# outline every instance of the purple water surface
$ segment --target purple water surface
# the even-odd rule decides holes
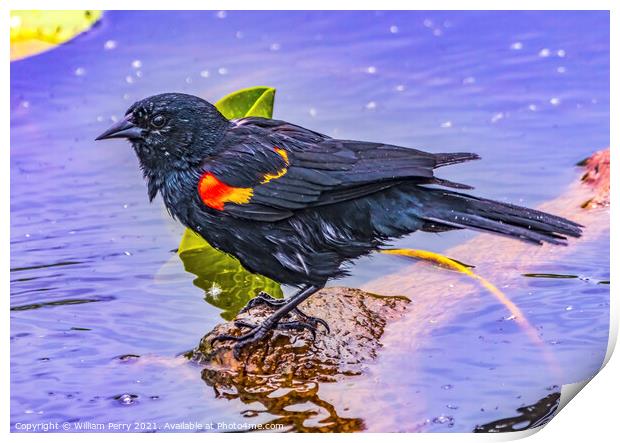
[[[574,163],[609,144],[609,14],[598,12],[231,12],[107,12],[96,28],[51,51],[11,63],[11,423],[88,422],[266,421],[269,416],[241,417],[246,405],[216,397],[200,378],[200,370],[180,357],[220,320],[218,309],[206,303],[174,252],[184,229],[169,219],[159,199],[150,205],[134,154],[124,142],[95,143],[93,139],[138,98],[166,91],[190,92],[213,101],[236,89],[263,84],[277,88],[275,116],[337,137],[381,141],[434,151],[475,151],[484,159],[443,172],[451,180],[472,184],[480,195],[531,206],[555,197],[578,176]],[[369,386],[376,376],[377,397],[393,409],[376,412],[370,404],[363,419],[370,430],[409,430],[428,422],[422,430],[470,432],[476,425],[514,414],[516,408],[545,397],[555,381],[530,369],[538,367],[525,338],[497,323],[506,315],[502,306],[485,297],[486,302],[467,309],[448,326],[439,327],[422,347],[380,357],[357,382],[324,387],[334,406],[345,417],[338,396],[355,395],[356,386]],[[601,363],[607,346],[609,286],[595,283],[609,279],[609,237],[604,235],[558,265],[537,272],[576,274],[582,279],[523,279],[513,295],[534,325],[544,329],[571,383],[593,374]],[[358,262],[351,277],[338,283],[355,286],[403,266],[403,261],[376,255]],[[473,233],[459,232],[439,235],[417,234],[398,241],[398,245],[440,251],[472,237]],[[408,405],[424,398],[425,411],[408,414]],[[409,362],[416,362],[416,383],[409,382]],[[138,359],[118,359],[125,354],[140,355]]]

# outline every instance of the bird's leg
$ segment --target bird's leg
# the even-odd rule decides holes
[[[266,305],[270,307],[280,307],[289,302],[285,299],[277,299],[262,290],[254,298],[250,299],[246,305],[238,313],[243,313],[249,311],[251,308],[262,305]],[[296,307],[291,310],[292,313],[296,314],[301,318],[303,322],[313,326],[313,336],[315,333],[317,325],[322,325],[329,334],[330,328],[326,321],[320,318],[307,315],[300,308]],[[283,323],[279,323],[281,330]],[[289,325],[296,322],[288,322]]]
[[[289,321],[280,323],[281,319],[295,309],[298,305],[321,288],[314,286],[306,286],[288,300],[272,314],[268,317],[259,325],[252,325],[242,321],[236,322],[237,326],[250,328],[250,331],[239,336],[227,334],[218,335],[211,340],[212,345],[215,341],[233,340],[237,342],[233,348],[234,357],[239,359],[240,351],[245,345],[259,341],[264,338],[271,329],[308,329],[315,334],[316,328],[311,322],[299,321]],[[305,318],[312,318],[307,316]]]
[[[246,312],[252,308],[264,304],[271,307],[278,307],[282,306],[287,303],[287,299],[277,299],[273,297],[265,292],[261,291],[254,298],[250,299],[246,305],[238,313],[242,313]]]

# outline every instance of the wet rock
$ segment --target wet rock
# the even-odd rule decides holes
[[[610,148],[596,152],[596,153],[578,164],[582,166],[587,170],[582,177],[583,182],[594,188],[595,194],[592,198],[583,203],[582,207],[588,209],[599,207],[604,207],[609,206],[610,200]]]
[[[355,375],[361,373],[362,363],[376,357],[380,344],[379,340],[387,323],[400,317],[404,312],[409,300],[404,297],[384,297],[349,288],[325,288],[299,306],[306,314],[324,319],[332,330],[329,334],[319,325],[315,341],[309,331],[274,331],[263,341],[249,345],[242,350],[238,361],[232,354],[233,341],[218,341],[211,346],[211,339],[220,334],[240,335],[242,331],[231,322],[219,324],[201,340],[199,345],[191,354],[192,359],[204,365],[214,378],[223,377],[227,379],[234,376],[249,377],[255,375],[311,381],[335,381],[340,375]],[[273,312],[273,308],[258,305],[235,319],[257,324]]]
[[[487,433],[510,432],[525,430],[545,425],[553,418],[558,408],[560,399],[560,392],[554,392],[534,404],[518,408],[519,415],[502,419],[485,424],[476,426],[473,432],[480,433]]]
[[[387,324],[403,315],[410,300],[404,297],[386,297],[348,288],[327,288],[314,295],[299,307],[308,315],[319,317],[327,321],[331,330],[328,334],[320,325],[314,342],[309,331],[275,331],[262,341],[244,348],[238,361],[232,353],[232,341],[216,342],[212,348],[209,340],[220,334],[238,335],[242,333],[231,321],[218,325],[201,340],[197,348],[188,355],[203,366],[202,379],[214,389],[216,397],[240,401],[249,407],[242,413],[246,418],[264,416],[269,420],[263,425],[279,425],[281,430],[301,432],[351,432],[365,429],[364,420],[354,417],[343,417],[332,403],[318,394],[322,382],[333,382],[362,373],[364,363],[375,358],[381,346],[380,339]],[[273,309],[258,305],[249,312],[238,315],[236,319],[256,323],[269,315]]]

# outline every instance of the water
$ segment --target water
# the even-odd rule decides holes
[[[220,319],[220,311],[207,303],[174,253],[183,229],[168,218],[159,199],[151,206],[132,151],[122,142],[96,143],[92,140],[138,98],[166,91],[189,92],[213,101],[235,89],[262,84],[277,87],[275,116],[336,136],[387,142],[435,151],[476,151],[484,160],[444,171],[445,178],[475,185],[478,194],[531,206],[555,197],[578,176],[573,164],[609,143],[609,15],[604,12],[449,13],[349,12],[107,13],[95,29],[52,51],[11,64],[11,423],[74,422],[265,422],[265,416],[243,417],[244,403],[217,398],[200,377],[200,370],[181,357]],[[361,419],[368,430],[471,431],[478,425],[514,415],[517,407],[533,404],[556,389],[552,377],[526,376],[540,366],[526,337],[504,320],[504,309],[485,296],[479,304],[467,304],[451,323],[437,328],[425,342],[397,353],[388,351],[352,382],[320,386],[325,400],[342,416]],[[601,364],[607,344],[609,285],[595,283],[609,278],[609,241],[608,232],[557,264],[529,272],[578,275],[583,279],[521,278],[512,296],[552,347],[557,360],[567,371],[565,383],[590,376]],[[354,287],[405,265],[403,260],[374,256],[360,261],[344,284]],[[399,241],[398,245],[440,251],[473,237],[466,232],[439,235],[419,234]],[[376,406],[355,404],[355,397],[371,390]]]

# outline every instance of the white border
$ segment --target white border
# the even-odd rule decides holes
[[[351,2],[332,0],[297,1],[293,4],[290,0],[234,1],[214,1],[201,3],[194,0],[177,0],[173,2],[133,1],[131,5],[119,0],[97,1],[57,0],[53,5],[39,0],[0,0],[0,21],[4,42],[1,56],[5,64],[2,73],[2,91],[3,95],[2,122],[4,129],[1,133],[4,159],[0,164],[1,185],[0,200],[4,212],[0,218],[3,247],[0,257],[0,271],[2,276],[3,312],[9,315],[10,222],[8,217],[10,206],[9,136],[10,124],[10,89],[9,9],[112,9],[197,9],[204,4],[213,10],[257,9],[322,10],[350,9]],[[610,442],[615,432],[617,400],[614,396],[620,392],[618,378],[620,364],[616,356],[600,375],[596,376],[576,401],[571,402],[545,429],[532,438],[532,442],[585,441]],[[510,10],[535,9],[611,10],[611,78],[619,78],[617,44],[620,21],[617,8],[612,1],[592,0],[588,2],[569,0],[555,2],[538,0],[505,1],[501,2],[486,0],[452,1],[440,0],[423,4],[392,0],[377,2],[355,2],[356,9],[418,9],[422,10],[469,9]],[[42,439],[53,441],[106,441],[111,438],[122,441],[133,441],[145,439],[173,441],[179,439],[218,440],[244,439],[260,441],[295,438],[337,440],[374,440],[378,434],[300,435],[251,434],[241,436],[237,434],[212,434],[206,435],[186,434],[87,434],[11,434],[7,437],[15,441],[30,441]],[[448,439],[455,441],[507,441],[531,435],[531,430],[515,433],[503,434],[390,434],[389,438],[394,440],[441,441]],[[9,354],[10,321],[2,322],[4,354],[2,369],[1,434],[9,434],[9,400],[10,378],[8,354]],[[606,361],[610,358],[618,334],[618,296],[615,285],[611,285],[612,293],[611,311],[612,315],[610,338]],[[616,83],[611,83],[611,116],[617,118],[618,90]],[[617,262],[617,233],[612,228],[611,270]],[[612,196],[611,226],[618,226],[617,206],[618,202],[614,192]],[[611,131],[612,147],[617,139],[617,131],[612,124]],[[615,190],[616,178],[612,173],[612,186]],[[615,281],[618,272],[612,272],[611,280]]]

